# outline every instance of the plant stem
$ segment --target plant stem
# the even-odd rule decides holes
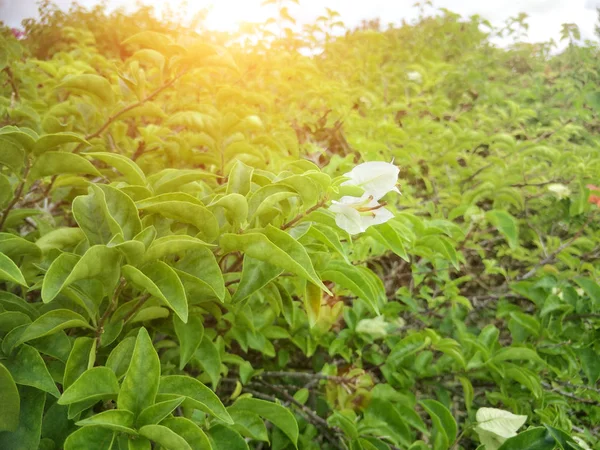
[[[0,231],[1,231],[12,208],[17,204],[20,199],[23,192],[24,187],[27,181],[27,177],[29,173],[30,168],[30,164],[29,160],[27,160],[23,175],[23,178],[19,184],[15,192],[12,200],[6,207],[2,213],[2,216],[0,220]]]
[[[19,101],[20,101],[20,95],[18,86],[14,77],[14,75],[10,67],[8,65],[4,70],[7,74],[9,83],[12,89],[13,94],[14,96],[14,100]]]
[[[324,198],[312,207],[305,211],[305,212],[298,214],[295,218],[281,226],[281,229],[284,230],[291,227],[306,216],[325,205],[325,204],[327,200],[328,199]]]
[[[164,84],[156,89],[146,97],[125,107],[107,119],[103,125],[94,132],[85,136],[86,140],[92,139],[99,136],[101,134],[116,120],[125,113],[143,105],[154,98],[163,91],[171,86],[179,79],[188,72],[184,71],[175,76]],[[83,143],[77,146],[73,152],[74,153],[78,153],[83,146]]]
[[[118,304],[119,297],[122,290],[126,284],[126,280],[122,277],[114,291],[110,302],[100,320],[99,320],[96,332],[96,352],[100,345],[100,340],[102,335],[104,331],[104,325],[109,317],[116,308]]]
[[[130,311],[125,315],[124,319],[124,323],[127,323],[129,319],[133,317],[150,297],[152,295],[148,294],[144,294],[138,301]]]

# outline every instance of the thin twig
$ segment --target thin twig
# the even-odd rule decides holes
[[[352,379],[347,377],[337,376],[328,375],[320,373],[294,372],[276,371],[266,371],[257,376],[262,377],[288,377],[292,378],[313,379],[318,379],[323,380],[334,381],[342,383],[347,383],[352,381]]]
[[[520,277],[518,277],[516,281],[522,281],[532,277],[537,271],[541,267],[551,262],[553,262],[558,254],[568,247],[577,239],[581,236],[587,227],[596,216],[596,211],[594,211],[583,225],[568,241],[561,245],[555,250],[551,253],[545,258],[540,261],[528,272]]]
[[[171,86],[179,79],[188,72],[184,71],[171,79],[144,98],[123,108],[119,111],[107,119],[103,125],[99,127],[96,131],[85,136],[85,140],[89,140],[97,137],[101,134],[117,119],[124,114],[142,105],[151,100],[163,91]],[[75,149],[72,153],[78,153],[85,144],[81,143]]]
[[[0,231],[1,231],[7,219],[9,214],[13,207],[17,204],[20,199],[23,192],[24,187],[27,181],[27,177],[29,173],[30,167],[30,163],[28,159],[27,159],[23,175],[23,178],[19,184],[15,192],[12,200],[6,207],[2,213],[2,216],[0,220]]]
[[[125,324],[126,322],[136,314],[143,305],[151,296],[152,295],[147,293],[140,297],[140,298],[130,311],[125,315],[123,319]]]
[[[20,95],[19,88],[17,84],[13,73],[9,65],[4,70],[7,74],[9,83],[11,86],[15,101],[20,101]]]
[[[100,319],[97,326],[96,333],[96,352],[100,346],[101,337],[104,331],[104,325],[112,313],[116,308],[118,304],[118,300],[121,292],[125,286],[126,282],[125,278],[121,278],[118,284],[113,293],[111,300],[104,313]]]
[[[304,212],[297,215],[295,218],[281,226],[281,229],[284,230],[291,227],[297,223],[299,221],[309,214],[325,205],[325,204],[327,200],[328,199],[324,198],[315,205]]]
[[[542,381],[541,384],[544,388],[552,391],[571,399],[581,403],[592,404],[596,405],[598,402],[592,399],[583,398],[576,395],[572,393],[561,390],[562,389],[555,388],[548,383]]]

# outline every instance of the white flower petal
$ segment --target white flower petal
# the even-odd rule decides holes
[[[350,179],[341,185],[354,185],[363,188],[366,194],[372,196],[374,200],[378,200],[389,192],[394,191],[400,193],[396,186],[400,169],[392,163],[377,161],[363,163],[357,166],[349,172],[343,175]]]

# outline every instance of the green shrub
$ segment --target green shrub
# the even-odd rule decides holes
[[[236,34],[201,32],[175,25],[176,17],[159,21],[145,8],[131,15],[76,8],[65,14],[44,5],[41,20],[27,22],[25,39],[18,40],[5,28],[0,43],[0,449],[363,449],[573,449],[598,448],[599,407],[598,319],[600,315],[598,197],[593,194],[600,177],[598,43],[576,45],[578,30],[571,24],[562,29],[568,48],[553,56],[551,43],[496,48],[489,43],[497,32],[519,36],[526,19],[520,15],[498,31],[477,16],[466,19],[445,10],[384,31],[374,21],[335,37],[341,22],[332,10],[301,32],[294,30],[287,10],[280,10],[277,31],[270,22]]]

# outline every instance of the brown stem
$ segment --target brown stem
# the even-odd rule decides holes
[[[581,236],[587,227],[596,216],[596,211],[594,211],[580,229],[566,242],[560,246],[558,248],[545,258],[543,259],[537,264],[528,272],[522,276],[516,279],[518,281],[522,281],[532,277],[536,273],[537,269],[551,262],[553,262],[558,254],[568,247],[577,239]]]
[[[100,343],[101,337],[104,331],[104,325],[112,313],[116,308],[118,304],[119,297],[122,290],[126,284],[126,280],[123,278],[121,278],[118,284],[113,293],[111,300],[104,313],[100,319],[96,331],[96,350],[100,347]]]
[[[85,136],[86,141],[97,137],[101,134],[116,120],[125,113],[138,107],[151,100],[163,91],[171,86],[179,79],[187,73],[185,70],[184,72],[180,73],[164,84],[156,89],[146,97],[125,107],[107,119],[103,125],[94,132]],[[83,146],[83,143],[77,146],[73,152],[74,153],[78,153]]]
[[[151,296],[151,294],[144,294],[138,301],[134,306],[124,317],[124,323],[127,323],[139,310],[143,305]]]
[[[0,220],[0,231],[1,231],[7,219],[9,214],[13,207],[17,204],[20,199],[23,192],[24,187],[27,181],[27,177],[29,173],[30,167],[29,159],[27,160],[23,175],[23,178],[19,184],[15,192],[12,200],[6,207],[2,213],[2,216]]]
[[[291,227],[306,216],[325,205],[325,204],[327,200],[325,197],[324,199],[320,201],[312,207],[305,211],[305,212],[298,214],[295,218],[281,226],[281,229],[284,230]]]
[[[341,383],[349,383],[352,379],[348,377],[336,376],[328,375],[320,373],[297,372],[275,371],[265,371],[260,374],[260,377],[286,377],[295,378],[314,379],[318,379],[338,382]]]
[[[20,101],[20,95],[18,86],[14,77],[14,75],[10,67],[8,66],[3,70],[7,73],[8,77],[8,80],[12,90],[14,97],[15,101]]]

